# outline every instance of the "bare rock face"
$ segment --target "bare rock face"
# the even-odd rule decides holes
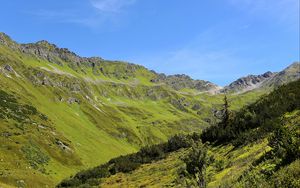
[[[14,41],[7,35],[4,33],[0,32],[0,44],[8,47],[12,49],[17,49],[19,48],[19,44],[18,44]]]
[[[154,83],[162,83],[167,85],[176,90],[180,90],[184,88],[193,89],[195,89],[201,92],[204,92],[218,89],[219,87],[216,85],[210,82],[202,80],[194,80],[188,76],[183,74],[179,74],[166,76],[165,74],[157,74],[156,78],[154,78],[151,80],[150,81]]]
[[[8,64],[4,64],[6,65],[0,66],[0,74],[2,74],[6,76],[7,77],[12,78],[12,76],[15,76],[20,77],[20,75],[15,71],[11,65]]]
[[[4,67],[4,71],[5,70],[9,72],[14,72],[13,68],[9,65],[5,65]]]
[[[72,97],[69,97],[67,101],[69,104],[78,103],[79,105],[80,101],[80,100],[76,98]]]
[[[261,84],[275,75],[277,73],[267,72],[261,75],[251,75],[244,77],[240,78],[229,85],[225,87],[221,90],[221,93],[240,92],[251,90],[256,88],[260,87]]]
[[[26,44],[22,44],[21,47],[21,51],[24,53],[32,54],[40,58],[48,61],[54,63],[61,65],[62,64],[62,60],[66,62],[75,64],[79,63],[88,62],[87,58],[82,58],[65,48],[59,48],[55,45],[44,40],[36,43]]]
[[[64,151],[70,152],[74,152],[72,150],[68,145],[68,144],[65,143],[57,139],[56,138],[56,142],[55,142],[60,149]]]
[[[277,73],[267,72],[261,75],[251,75],[244,77],[240,78],[224,88],[224,89],[220,90],[221,93],[226,93],[243,92],[255,89],[265,89],[277,87],[290,82],[300,79],[300,62],[295,62],[289,66],[285,69],[284,70]]]
[[[263,84],[264,87],[275,87],[300,79],[300,62],[295,62],[292,64],[282,71],[281,71],[276,74],[271,78],[265,82]]]

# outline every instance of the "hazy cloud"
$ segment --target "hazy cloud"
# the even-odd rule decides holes
[[[74,23],[93,28],[96,28],[108,22],[112,25],[119,25],[121,22],[121,18],[124,20],[124,17],[121,16],[124,10],[127,6],[132,5],[137,1],[135,0],[89,0],[87,6],[84,10],[77,6],[72,6],[68,9],[57,10],[53,10],[43,9],[31,11],[26,12],[30,14],[36,15],[38,19],[44,19],[55,22],[62,23]]]
[[[121,11],[124,7],[134,4],[137,1],[135,0],[91,0],[90,3],[91,1],[92,6],[101,12],[110,12],[117,13]]]

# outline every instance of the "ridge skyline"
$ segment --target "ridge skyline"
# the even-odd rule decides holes
[[[167,76],[186,76],[196,81],[198,80],[201,81],[206,81],[211,83],[215,85],[220,88],[220,90],[229,86],[235,82],[241,79],[254,76],[260,76],[270,72],[274,74],[275,74],[286,68],[294,63],[298,63],[300,61],[296,61],[296,60],[292,62],[287,66],[280,70],[267,70],[266,72],[255,74],[257,73],[249,73],[245,75],[236,78],[225,85],[221,85],[214,82],[210,80],[206,80],[201,78],[196,78],[188,74],[184,73],[182,73],[168,74],[164,72],[160,72],[156,70],[153,70],[146,66],[142,64],[134,63],[136,62],[131,62],[124,60],[120,60],[116,59],[114,60],[103,58],[101,57],[103,56],[96,55],[87,57],[75,52],[68,47],[62,47],[46,39],[41,39],[35,42],[24,43],[17,41],[14,39],[8,34],[6,32],[0,31],[0,39],[4,37],[8,37],[11,41],[19,45],[43,45],[44,42],[46,45],[50,45],[55,48],[61,50],[66,50],[67,52],[84,59],[96,59],[98,58],[104,60],[115,62],[119,62],[132,64],[142,66],[149,70],[149,71],[153,71],[157,74],[163,74]]]

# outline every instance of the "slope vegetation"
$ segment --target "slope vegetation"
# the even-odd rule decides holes
[[[209,94],[195,95],[194,91],[190,93],[181,91],[185,84],[175,90],[161,82],[157,83],[153,82],[157,74],[141,66],[122,62],[104,60],[100,58],[86,58],[80,57],[66,49],[62,49],[45,41],[29,44],[19,44],[10,39],[7,35],[0,33],[0,138],[1,143],[0,152],[0,182],[12,186],[30,187],[53,186],[63,179],[80,170],[103,163],[114,157],[134,152],[143,146],[155,144],[166,141],[173,135],[180,133],[187,133],[201,130],[216,121],[214,114],[221,102],[221,96],[210,96]],[[247,101],[255,99],[258,95],[249,94],[247,100],[237,100],[237,105],[243,104]]]
[[[1,186],[34,187],[52,187],[67,177],[77,172],[106,162],[115,157],[137,152],[141,147],[165,142],[171,137],[179,133],[187,134],[193,132],[198,132],[218,121],[216,117],[220,113],[219,109],[222,105],[222,95],[211,95],[207,91],[213,91],[218,87],[210,82],[192,79],[184,75],[165,76],[149,70],[142,66],[118,61],[108,61],[98,57],[85,58],[79,56],[67,49],[58,47],[45,41],[28,44],[18,44],[3,33],[0,33],[0,155],[0,178]],[[232,106],[232,110],[237,110],[246,104],[250,103],[267,92],[263,90],[228,96]]]
[[[122,170],[116,171],[112,174],[101,175],[97,173],[88,173],[92,171],[85,171],[78,174],[73,178],[60,185],[63,187],[73,187],[66,182],[80,182],[83,177],[89,177],[84,180],[85,184],[77,184],[77,186],[83,185],[85,186],[120,187],[198,187],[197,179],[190,172],[188,168],[187,158],[195,154],[194,143],[210,141],[205,144],[200,144],[200,151],[205,152],[203,160],[204,165],[202,171],[202,175],[207,187],[300,187],[300,146],[300,105],[299,101],[300,91],[300,80],[280,87],[256,102],[242,109],[236,113],[232,112],[231,116],[225,126],[224,121],[219,122],[217,127],[213,126],[207,129],[201,135],[195,134],[186,137],[186,139],[181,138],[180,143],[189,143],[181,146],[173,142],[168,141],[167,146],[177,146],[174,152],[166,153],[164,147],[157,146],[159,150],[154,150],[146,155],[156,153],[165,153],[164,158],[154,158],[146,163],[129,170]],[[113,160],[116,167],[125,160]],[[123,168],[127,169],[126,164],[131,164],[127,162]],[[87,180],[92,178],[94,178],[93,182]],[[199,177],[200,170],[196,176]],[[112,168],[109,164],[107,168]],[[189,147],[193,145],[193,149]],[[131,154],[135,156],[138,154]]]

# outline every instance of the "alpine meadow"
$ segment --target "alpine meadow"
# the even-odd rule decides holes
[[[68,2],[36,1],[20,2],[14,1],[1,3],[0,50],[0,188],[92,188],[96,187],[111,188],[162,187],[195,188],[300,188],[300,73],[299,0],[262,0],[258,2],[227,0],[216,2],[193,0],[189,2],[174,1],[112,0],[93,0]]]

